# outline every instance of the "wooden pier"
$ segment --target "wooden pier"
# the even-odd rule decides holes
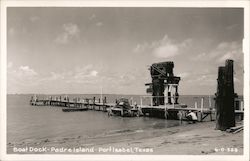
[[[78,111],[86,111],[82,109],[99,111],[103,111],[106,112],[108,107],[109,108],[115,106],[115,104],[111,103],[106,103],[106,98],[104,98],[103,102],[95,100],[95,98],[91,99],[84,99],[80,101],[79,100],[78,98],[71,101],[69,99],[63,100],[42,99],[40,100],[36,98],[37,99],[33,99],[33,97],[30,101],[30,105],[35,106],[42,106],[59,107],[63,107],[64,110],[63,111],[72,111],[77,109],[81,109]],[[64,109],[68,109],[70,110],[66,110]],[[74,110],[71,110],[69,109],[73,109]]]
[[[187,105],[183,104],[170,104],[154,106],[152,104],[150,105],[143,105],[142,102],[142,98],[141,101],[141,105],[136,105],[135,109],[135,105],[131,105],[132,109],[131,110],[134,116],[156,117],[158,118],[178,120],[185,120],[186,117],[189,112],[194,112],[197,116],[198,120],[197,121],[201,122],[205,120],[206,118],[206,121],[214,121],[216,112],[214,108],[203,108],[203,104],[198,108],[197,106],[191,107],[187,107]],[[77,98],[72,101],[68,99],[64,100],[40,99],[42,100],[36,99],[31,99],[29,103],[33,106],[43,106],[58,107],[62,107],[62,112],[84,111],[90,110],[107,112],[109,108],[114,110],[119,113],[119,112],[122,113],[122,109],[120,109],[116,108],[116,103],[107,103],[106,98],[102,101],[100,99],[96,101],[95,97],[92,99],[88,98],[82,99]],[[243,114],[245,113],[241,110],[235,110],[235,113],[240,116],[241,119],[243,119]]]
[[[155,117],[169,119],[181,120],[185,120],[185,119],[187,115],[190,111],[195,113],[197,115],[198,119],[197,121],[202,121],[209,116],[210,117],[210,121],[214,121],[213,115],[215,114],[215,110],[214,109],[210,109],[192,108],[189,107],[189,108],[179,104],[173,105],[175,106],[171,105],[167,104],[168,105],[154,106],[145,106],[141,107],[142,112],[144,116]]]

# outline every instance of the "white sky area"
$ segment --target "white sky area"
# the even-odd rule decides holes
[[[179,89],[180,95],[194,94],[208,94],[212,95],[216,92],[218,67],[225,65],[225,59],[234,59],[235,87],[235,92],[243,94],[243,55],[242,50],[243,28],[243,9],[225,9],[218,8],[214,9],[182,8],[92,8],[88,7],[62,8],[45,7],[33,8],[20,8],[8,7],[7,12],[7,93],[33,93],[56,94],[98,94],[103,88],[103,93],[110,94],[146,94],[146,88],[144,84],[151,82],[149,67],[152,63],[167,61],[175,61],[174,74],[181,77]]]

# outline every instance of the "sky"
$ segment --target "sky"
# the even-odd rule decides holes
[[[157,62],[174,61],[174,75],[182,77],[178,88],[180,95],[213,95],[216,91],[217,86],[218,66],[225,66],[225,59],[234,59],[234,74],[235,92],[243,94],[243,64],[242,41],[244,36],[243,29],[243,9],[237,8],[169,8],[165,7],[159,8],[115,8],[67,7],[8,7],[7,12],[7,93],[11,94],[16,93],[70,94],[96,94],[102,92],[108,94],[146,94],[146,83],[152,82],[148,68],[152,64]]]

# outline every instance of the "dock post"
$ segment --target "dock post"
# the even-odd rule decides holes
[[[216,97],[216,129],[224,131],[229,128],[235,126],[235,118],[234,99],[234,95],[235,97],[234,91],[233,72],[233,60],[226,60],[225,67],[219,67],[218,72],[218,77],[217,81],[218,81]]]
[[[198,108],[197,103],[197,101],[195,101],[195,108],[197,109]]]
[[[175,108],[175,102],[173,100],[173,104],[172,102],[173,105],[173,108]],[[171,98],[172,98],[172,97],[171,96]]]
[[[103,104],[105,105],[107,103],[106,96],[104,98]]]
[[[172,104],[171,99],[171,92],[168,92],[168,103],[171,104]]]
[[[92,104],[93,109],[95,110],[95,106],[94,101],[95,101],[95,97],[93,97]]]
[[[240,110],[243,111],[244,110],[244,106],[243,101],[240,101]]]
[[[140,99],[141,109],[142,107],[142,96]]]
[[[211,96],[209,94],[209,108],[211,109],[212,108],[211,101]]]
[[[165,101],[164,104],[164,116],[166,120],[168,117],[167,107]]]
[[[201,112],[203,112],[204,104],[204,97],[202,97],[201,100]]]
[[[178,86],[176,86],[175,99],[175,104],[180,104],[178,103],[179,95],[178,90]]]
[[[235,125],[235,116],[234,101],[235,97],[234,88],[234,78],[233,71],[234,73],[233,64],[233,60],[226,60],[225,69],[226,69],[225,76],[226,80],[225,84],[226,86],[225,90],[226,94],[226,100],[228,100],[224,103],[226,103],[225,110],[226,114],[225,119],[226,119],[225,121],[228,128],[230,127],[234,127]]]

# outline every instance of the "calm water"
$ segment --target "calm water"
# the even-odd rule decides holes
[[[7,143],[15,143],[31,141],[35,141],[43,139],[53,139],[63,137],[74,137],[78,136],[87,137],[94,137],[98,135],[103,135],[114,132],[120,132],[130,130],[145,130],[155,128],[165,128],[179,125],[179,121],[173,120],[167,120],[155,118],[139,117],[128,118],[124,117],[108,117],[107,113],[98,111],[70,112],[62,112],[61,107],[37,106],[30,106],[29,102],[31,95],[7,95]],[[195,96],[182,96],[179,101],[193,107],[196,100],[200,107],[200,98],[196,98]],[[114,102],[116,98],[122,97],[118,95],[105,95],[108,102]],[[94,96],[99,97],[98,95],[69,95],[70,98],[76,97],[91,98]],[[131,98],[139,104],[140,102],[140,97],[135,95],[131,96],[122,95],[126,98]],[[205,107],[208,107],[208,97],[206,96],[204,103]],[[148,103],[150,99],[144,99],[144,103]],[[212,106],[214,105],[214,101],[212,99]],[[40,96],[39,98],[46,97],[44,96]]]

